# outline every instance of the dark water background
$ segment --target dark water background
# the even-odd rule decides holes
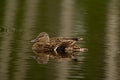
[[[0,3],[0,80],[120,80],[120,44],[120,0],[1,0]],[[69,62],[65,61],[61,62],[49,62],[48,64],[42,65],[38,64],[31,56],[33,56],[33,53],[31,49],[32,45],[29,41],[36,37],[39,33],[44,31],[47,32],[51,37],[58,36],[69,36],[76,37],[80,36],[84,37],[84,41],[79,45],[82,47],[86,47],[90,50],[88,52],[82,53],[78,56],[79,62]]]

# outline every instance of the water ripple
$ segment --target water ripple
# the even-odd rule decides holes
[[[106,76],[105,80],[118,80],[118,78],[119,74],[118,76],[117,65],[116,58],[118,54],[117,53],[119,49],[118,48],[118,42],[119,38],[118,40],[119,36],[118,38],[119,23],[118,25],[119,21],[118,23],[119,19],[119,9],[118,7],[119,3],[118,1],[120,0],[111,0],[109,3],[108,10],[108,14],[107,29],[107,33],[106,38],[107,42],[106,43],[107,47],[106,51],[107,55],[106,64],[107,62],[106,69]]]

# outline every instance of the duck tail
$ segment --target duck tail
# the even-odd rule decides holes
[[[75,51],[73,52],[87,52],[89,50],[86,48],[78,48],[73,50]]]

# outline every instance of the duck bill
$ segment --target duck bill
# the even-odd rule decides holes
[[[37,42],[37,39],[32,39],[34,40],[29,41],[33,43]]]

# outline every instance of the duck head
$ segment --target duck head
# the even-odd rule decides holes
[[[44,42],[48,42],[49,40],[49,36],[46,32],[42,32],[34,39],[30,41],[34,43],[37,42],[41,42],[39,41]]]

